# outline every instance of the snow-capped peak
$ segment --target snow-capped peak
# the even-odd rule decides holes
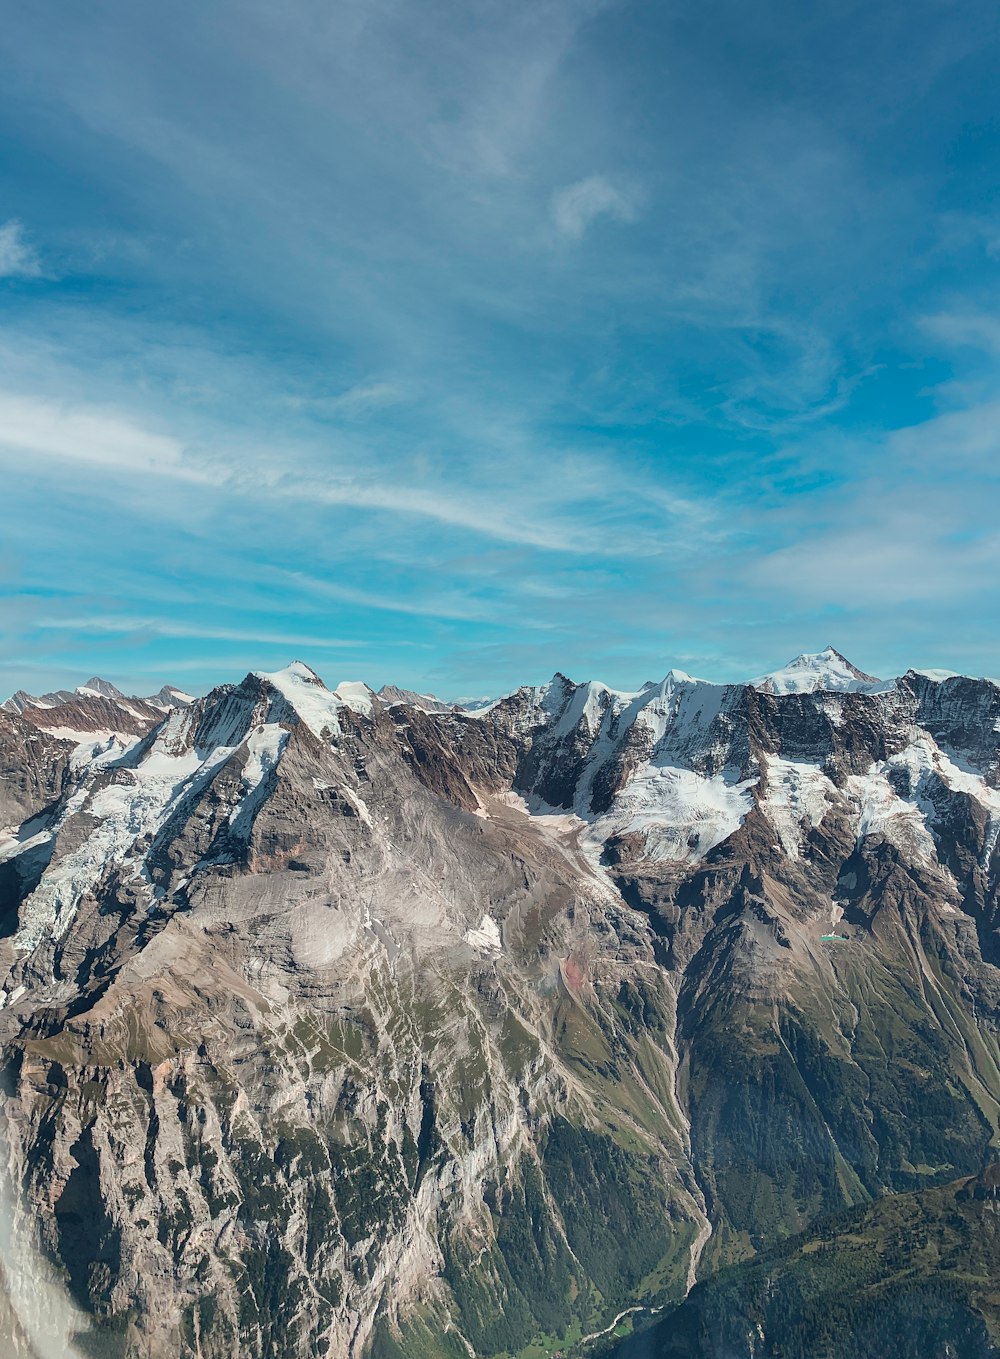
[[[371,715],[374,706],[378,701],[377,696],[370,686],[362,681],[341,681],[333,692],[343,705],[356,712],[360,712],[367,716]]]
[[[124,699],[125,695],[112,683],[96,676],[86,681],[84,685],[78,686],[75,692],[80,696],[89,697],[99,697],[114,700]]]
[[[166,684],[155,694],[144,700],[153,707],[172,708],[186,707],[195,702],[195,697],[172,685]]]
[[[329,690],[320,677],[305,662],[295,661],[280,671],[272,672],[255,672],[257,677],[269,683],[282,694],[308,728],[319,738],[339,735],[341,730],[339,716],[344,707],[370,717],[376,697],[368,685],[361,682],[343,682],[333,691]]]
[[[318,674],[308,664],[296,659],[283,669],[266,676],[276,683],[280,677],[287,677],[290,682],[304,682],[325,689],[325,684]]]
[[[275,672],[254,672],[258,678],[267,682],[280,692],[308,728],[319,738],[340,733],[339,712],[344,703],[330,692],[317,674],[307,665],[300,661],[295,661],[283,669]]]
[[[876,692],[887,688],[886,682],[859,670],[831,645],[816,653],[803,653],[778,670],[751,681],[752,687],[777,695],[821,691],[860,692]]]
[[[481,696],[465,696],[457,698],[451,706],[464,712],[472,714],[485,711],[496,705],[501,699],[487,695]]]
[[[20,714],[27,708],[38,706],[40,699],[24,690],[17,690],[6,700],[0,706],[5,711]]]

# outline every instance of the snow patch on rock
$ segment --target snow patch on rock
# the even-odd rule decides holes
[[[370,717],[377,701],[377,697],[374,692],[366,683],[358,681],[354,682],[346,681],[338,684],[333,693],[342,705],[354,711]]]
[[[156,834],[183,796],[208,781],[215,769],[233,752],[231,748],[221,746],[204,759],[193,749],[174,754],[156,744],[133,769],[117,768],[114,781],[94,791],[89,780],[71,796],[49,833],[54,836],[72,816],[84,811],[99,823],[78,848],[56,859],[44,874],[37,888],[24,902],[15,946],[22,951],[31,951],[47,933],[61,938],[71,922],[80,900],[112,865],[125,865],[138,837]],[[140,873],[141,864],[137,861],[135,873]]]
[[[832,782],[816,765],[769,756],[764,780],[763,805],[786,853],[793,858],[799,857],[802,840],[807,831],[819,825],[827,811],[838,795]]]
[[[485,912],[478,927],[471,927],[465,931],[463,938],[471,946],[485,952],[497,952],[502,950],[501,934],[497,922]]]
[[[752,806],[752,790],[757,781],[754,777],[738,781],[729,770],[707,777],[687,768],[650,763],[640,770],[618,796],[610,812],[595,822],[594,829],[603,839],[617,833],[641,832],[644,836],[649,857],[655,860],[691,862],[701,858],[739,828]]]
[[[857,808],[857,842],[859,846],[866,837],[880,835],[915,857],[933,860],[936,856],[934,840],[928,829],[923,811],[917,803],[902,798],[887,778],[887,763],[874,765],[866,774],[848,776],[845,789]]]
[[[241,815],[245,815],[260,799],[254,796],[261,791],[267,777],[276,767],[288,739],[288,730],[277,724],[264,724],[255,729],[247,739],[248,758],[241,777],[243,799],[230,813],[229,821],[232,825]]]

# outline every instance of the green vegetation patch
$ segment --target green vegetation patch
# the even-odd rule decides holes
[[[974,1179],[912,1193],[888,1196],[873,1204],[829,1217],[805,1234],[742,1264],[729,1267],[694,1289],[687,1300],[632,1340],[604,1345],[597,1353],[615,1359],[746,1359],[768,1354],[787,1359],[994,1359],[1000,1352],[1000,1295],[995,1282],[1000,1270],[1000,1224],[997,1213],[998,1175],[995,1167]]]

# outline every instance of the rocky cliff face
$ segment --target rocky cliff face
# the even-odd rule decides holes
[[[632,695],[557,677],[470,714],[349,685],[330,692],[305,665],[247,679],[168,713],[131,746],[110,743],[80,759],[14,714],[0,714],[0,774],[11,828],[0,850],[5,909],[1,1032],[9,1091],[5,1121],[10,1231],[63,1281],[83,1352],[144,1356],[428,1356],[517,1354],[542,1336],[569,1349],[624,1311],[680,1299],[697,1276],[771,1246],[832,1211],[979,1172],[1000,1142],[1000,1048],[997,1044],[1000,688],[990,682],[914,672],[885,685],[824,652],[750,685],[714,686],[676,672]]]
[[[40,731],[20,716],[0,710],[0,828],[19,826],[52,805],[63,789],[68,775],[71,745]]]

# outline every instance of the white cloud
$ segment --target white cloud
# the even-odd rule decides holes
[[[272,568],[261,573],[291,584],[297,592],[307,592],[344,603],[366,608],[415,616],[471,621],[488,621],[496,619],[500,607],[495,599],[476,607],[467,589],[443,595],[410,599],[384,592],[380,593],[340,584],[332,580],[320,579],[301,572]]]
[[[627,223],[635,219],[637,208],[636,195],[616,186],[603,176],[593,175],[558,190],[552,195],[551,210],[554,223],[561,235],[572,240],[579,240],[595,220],[603,215]]]
[[[94,408],[73,407],[57,402],[0,392],[0,453],[57,458],[133,473],[152,474],[202,482],[215,479],[184,461],[184,448],[176,439],[148,431],[121,414]]]
[[[950,347],[973,349],[994,357],[1000,354],[1000,321],[995,316],[975,311],[959,311],[929,315],[923,318],[922,325],[925,331]]]
[[[1000,562],[1000,535],[990,533],[967,543],[956,542],[955,524],[940,525],[932,515],[886,515],[872,524],[818,535],[773,552],[751,566],[747,575],[754,584],[771,592],[771,597],[797,598],[812,608],[882,609],[905,605],[953,602],[990,591]]]
[[[534,521],[524,514],[523,504],[501,502],[488,487],[467,494],[445,493],[439,486],[427,490],[411,485],[344,483],[312,486],[305,492],[296,487],[292,496],[335,506],[354,507],[429,520],[458,529],[481,534],[502,541],[557,551],[599,550],[586,523],[569,519],[561,506],[543,506],[549,513]]]
[[[991,401],[944,413],[920,424],[896,430],[865,450],[870,474],[858,476],[820,503],[809,495],[783,509],[780,523],[797,539],[763,554],[747,568],[746,580],[775,599],[794,600],[812,609],[831,607],[873,613],[916,605],[954,606],[994,594],[1000,562],[1000,534],[996,530],[995,495],[988,476],[997,463],[1000,402]],[[844,445],[845,466],[858,458],[860,449]]]
[[[405,392],[399,384],[387,381],[373,381],[357,384],[334,396],[290,396],[284,399],[290,408],[319,416],[342,416],[348,419],[354,419],[399,403],[403,398]]]
[[[240,440],[220,425],[202,425],[197,440],[197,456],[185,439],[149,429],[126,410],[0,390],[0,461],[34,477],[66,477],[66,464],[74,464],[89,487],[97,470],[142,486],[152,476],[178,490],[216,491],[248,506],[309,506],[360,510],[448,528],[518,546],[586,556],[657,556],[710,534],[711,507],[665,491],[640,471],[534,442],[529,431],[489,428],[478,422],[464,430],[471,443],[496,452],[496,458],[467,459],[462,473],[374,451],[354,438],[339,439],[314,424],[307,437]],[[159,515],[178,516],[188,526],[218,503],[213,496],[171,498],[159,492],[153,506]],[[46,474],[41,460],[54,463]],[[110,494],[109,477],[101,485]]]
[[[980,468],[995,475],[1000,457],[1000,399],[971,405],[964,409],[945,412],[923,423],[895,431],[887,442],[891,452],[907,461],[935,469],[950,467]]]
[[[38,277],[41,273],[40,261],[36,252],[26,239],[22,224],[14,218],[0,226],[0,278],[9,277]]]
[[[324,637],[306,633],[278,633],[251,627],[239,629],[216,627],[206,627],[174,621],[147,618],[110,616],[39,619],[34,624],[38,629],[79,633],[91,632],[124,635],[135,633],[153,635],[158,637],[227,642],[251,642],[261,645],[314,647],[319,649],[364,647],[368,644],[361,640]]]

